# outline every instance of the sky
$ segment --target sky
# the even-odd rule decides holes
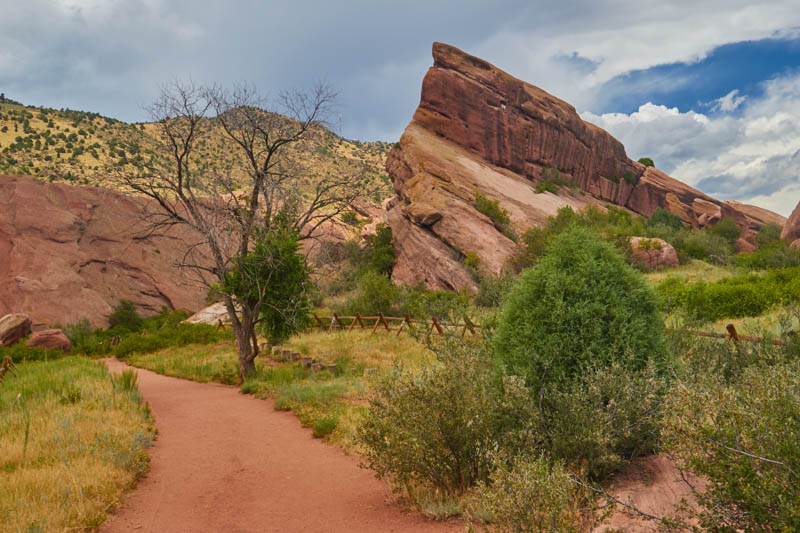
[[[572,104],[583,118],[606,129],[624,143],[630,158],[651,157],[658,168],[718,198],[754,203],[787,216],[800,200],[800,12],[796,0],[761,1],[721,0],[552,0],[369,1],[193,0],[0,0],[0,92],[25,104],[92,111],[130,122],[148,120],[144,107],[155,98],[162,86],[175,79],[217,84],[251,83],[269,97],[286,90],[309,88],[321,81],[331,85],[339,95],[334,130],[350,139],[397,141],[419,102],[422,77],[432,63],[431,46],[434,41],[446,42],[484,59]]]

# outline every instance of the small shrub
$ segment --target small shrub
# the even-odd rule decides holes
[[[359,222],[357,214],[353,211],[344,211],[341,216],[341,220],[346,224],[356,226]]]
[[[748,368],[733,382],[727,382],[718,376],[702,373],[692,376],[670,396],[666,434],[680,466],[707,479],[707,486],[695,493],[700,507],[693,512],[703,528],[714,531],[800,531],[800,438],[800,397],[796,391],[800,380],[800,362],[796,361],[772,366],[755,365]]]
[[[499,204],[499,200],[491,200],[482,194],[476,191],[474,194],[474,201],[476,209],[481,213],[490,218],[495,225],[504,230],[510,223],[510,218],[507,210],[503,209]]]
[[[485,529],[492,532],[503,533],[577,532],[585,530],[585,523],[590,516],[594,495],[574,482],[571,475],[561,462],[548,460],[545,456],[529,457],[520,455],[509,461],[496,459],[494,471],[488,483],[482,483],[479,487],[480,506],[482,511],[489,514],[489,524]]]
[[[685,228],[683,221],[680,216],[669,211],[661,207],[657,207],[647,222],[647,227],[650,228],[659,225],[664,225],[676,231]]]
[[[111,328],[122,328],[132,332],[136,332],[141,330],[143,323],[143,319],[138,315],[136,307],[133,302],[126,300],[120,300],[119,304],[115,307],[109,318],[109,324]]]
[[[773,223],[769,223],[759,229],[756,238],[759,248],[771,245],[780,241],[780,237],[782,232],[782,228],[780,225]]]
[[[449,341],[438,354],[438,363],[415,372],[397,368],[379,380],[357,438],[364,447],[366,465],[375,471],[379,478],[388,477],[397,489],[410,491],[416,484],[434,488],[445,494],[459,494],[490,474],[491,452],[502,428],[498,414],[501,402],[500,392],[491,378],[491,360],[485,348],[480,345]]]
[[[363,315],[376,315],[381,312],[387,315],[392,315],[400,296],[400,289],[392,283],[388,276],[372,271],[367,271],[359,281],[357,292],[340,305],[335,308],[340,315],[351,316],[357,312]]]
[[[680,233],[672,243],[678,253],[683,253],[694,259],[699,259],[708,261],[715,264],[724,265],[729,263],[731,254],[731,246],[729,241],[724,237],[705,228],[701,231]]]
[[[426,319],[434,317],[438,320],[460,319],[467,313],[468,299],[465,295],[449,291],[430,291],[420,284],[406,290],[403,300],[403,310],[413,318]]]
[[[749,270],[760,270],[786,268],[800,266],[800,251],[789,246],[785,243],[779,240],[770,240],[761,245],[757,251],[747,254],[738,254],[734,257],[735,263],[738,267]]]
[[[137,390],[138,382],[138,374],[135,370],[129,369],[125,369],[121,374],[111,377],[112,384],[115,390],[116,390],[128,393]]]
[[[390,275],[396,262],[396,256],[392,241],[392,231],[390,227],[382,223],[376,227],[376,235],[369,240],[367,249],[369,257],[369,264],[370,268],[379,273]]]
[[[646,167],[654,167],[654,163],[652,159],[648,157],[643,157],[638,160],[638,162]]]
[[[721,220],[716,224],[708,229],[707,231],[724,239],[729,243],[733,243],[741,234],[742,230],[736,222],[732,218],[726,217]]]
[[[327,416],[314,421],[312,435],[316,438],[323,438],[331,434],[335,430],[338,425],[338,418],[334,416]]]

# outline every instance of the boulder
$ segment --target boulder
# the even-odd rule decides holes
[[[791,244],[791,246],[800,250],[800,202],[798,204],[786,222],[781,233],[781,238]]]
[[[187,323],[216,325],[221,321],[225,323],[230,321],[227,309],[224,303],[218,302],[199,311],[183,321]]]
[[[661,239],[657,238],[631,237],[630,241],[634,260],[643,267],[652,270],[660,270],[664,268],[675,267],[679,265],[679,260],[676,252],[673,246]]]
[[[15,314],[8,314],[0,318],[0,345],[7,347],[16,343],[30,333],[32,322],[28,315],[17,313]]]
[[[433,44],[434,63],[425,76],[419,106],[399,142],[388,153],[386,166],[397,196],[386,204],[387,219],[393,231],[397,260],[392,279],[403,284],[425,283],[430,289],[474,289],[475,281],[461,260],[470,251],[477,257],[483,274],[499,274],[516,245],[510,237],[545,221],[565,205],[579,210],[590,205],[604,206],[615,205],[648,217],[660,206],[680,216],[686,223],[696,228],[731,215],[742,228],[742,238],[752,242],[765,217],[780,220],[780,216],[758,208],[744,209],[739,205],[718,201],[652,167],[646,167],[628,158],[623,145],[603,129],[582,120],[573,106],[481,60],[446,44]],[[475,193],[497,202],[511,218],[506,228],[476,210]],[[556,194],[536,191],[536,184],[556,174],[566,186],[559,186]]]
[[[27,343],[27,347],[33,347],[51,350],[61,350],[69,354],[71,347],[71,342],[61,329],[46,329],[40,331],[34,332],[30,337]]]

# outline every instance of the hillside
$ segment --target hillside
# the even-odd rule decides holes
[[[151,123],[128,124],[96,113],[26,106],[4,97],[0,102],[0,174],[27,174],[47,181],[115,188],[115,182],[112,178],[115,174],[133,168],[138,158],[146,154],[156,143],[157,128]],[[302,141],[290,147],[290,157],[302,163],[305,171],[312,176],[327,173],[362,173],[369,179],[370,189],[377,190],[370,199],[377,203],[391,195],[391,184],[384,168],[386,155],[392,144],[381,142],[363,142],[347,140],[324,128],[319,128]],[[213,170],[216,163],[223,160],[221,154],[237,153],[212,119],[209,125],[212,129],[211,142],[200,141],[198,155]]]

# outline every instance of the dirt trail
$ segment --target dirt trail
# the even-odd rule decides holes
[[[386,485],[374,479],[370,472],[359,468],[357,458],[345,456],[340,450],[312,438],[310,431],[302,428],[293,414],[274,411],[272,402],[242,395],[234,388],[167,377],[139,369],[139,389],[151,406],[160,434],[151,451],[151,471],[125,499],[123,505],[101,528],[101,532],[141,532],[145,533],[200,532],[349,532],[463,532],[465,527],[459,523],[438,523],[429,521],[416,514],[404,512],[394,504]],[[110,359],[107,364],[111,372],[120,372],[126,365]]]

